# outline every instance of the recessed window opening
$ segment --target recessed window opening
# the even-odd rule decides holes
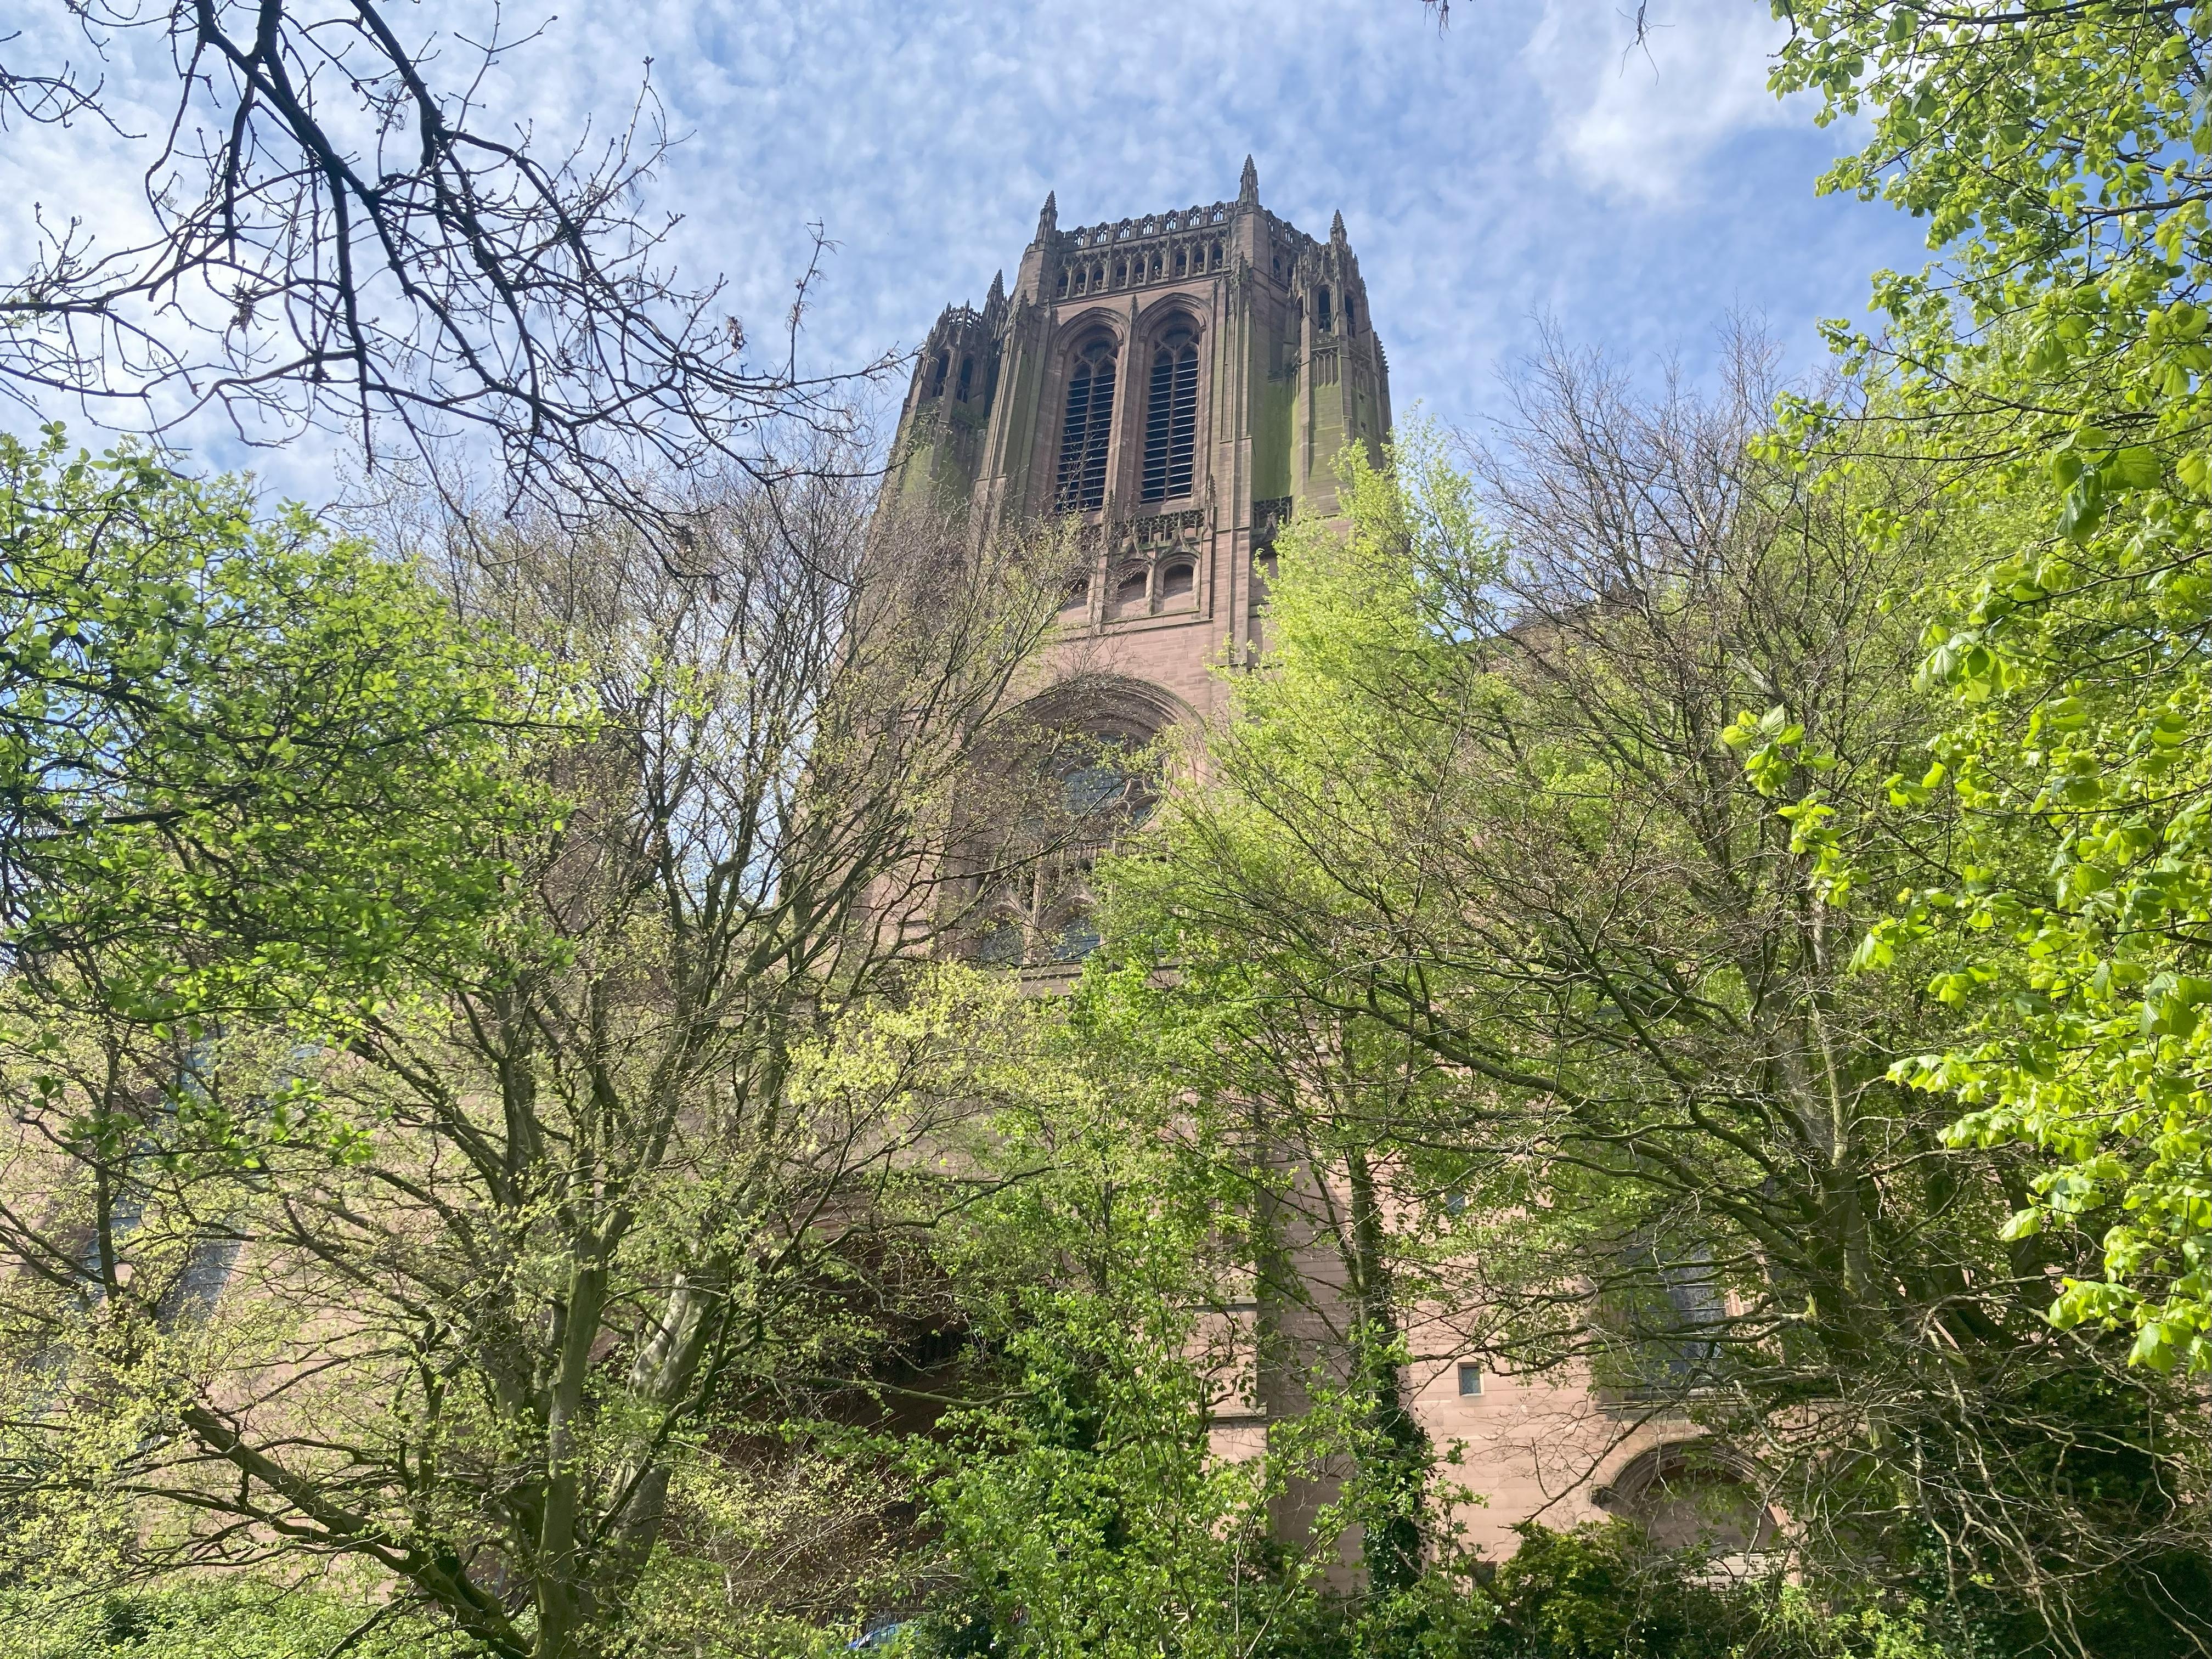
[[[1063,599],[1061,608],[1063,611],[1084,608],[1087,605],[1089,590],[1088,579],[1079,577],[1071,583]]]
[[[1159,592],[1164,605],[1189,596],[1194,589],[1194,566],[1186,562],[1177,562],[1166,566],[1162,574]]]
[[[969,399],[972,383],[974,360],[969,356],[963,356],[961,362],[955,394],[957,400],[965,402]]]
[[[1348,334],[1352,332],[1355,327],[1354,316],[1354,302],[1351,296],[1347,295],[1344,298],[1342,307],[1343,322],[1345,331]]]
[[[1060,273],[1057,289],[1058,295],[1064,297],[1070,292],[1070,273],[1064,268]]]
[[[1116,261],[1114,269],[1114,283],[1118,287],[1125,284],[1127,278],[1127,261]]]
[[[1223,263],[1223,245],[1217,240],[1212,246],[1211,259],[1211,268],[1219,269]]]
[[[1100,937],[1091,915],[1086,911],[1076,911],[1064,919],[1052,942],[1051,957],[1055,963],[1073,963],[1081,961],[1098,947]]]
[[[1103,288],[1105,281],[1106,267],[1103,262],[1092,267],[1091,286],[1094,291]]]
[[[1462,1397],[1480,1397],[1484,1392],[1484,1378],[1482,1370],[1477,1364],[1463,1363],[1457,1367],[1458,1394]]]
[[[1318,289],[1316,297],[1316,315],[1318,329],[1325,333],[1332,329],[1333,323],[1330,289],[1324,284]]]
[[[1178,248],[1176,254],[1175,264],[1175,274],[1178,278],[1187,274],[1188,254],[1188,249]]]
[[[1189,495],[1193,485],[1198,357],[1194,336],[1187,329],[1177,329],[1164,339],[1154,354],[1150,380],[1141,488],[1141,499],[1152,502]]]
[[[1140,606],[1146,601],[1147,574],[1140,570],[1124,577],[1117,586],[1116,594],[1117,605],[1122,607]]]
[[[949,354],[941,351],[935,358],[931,371],[927,395],[933,398],[942,395],[949,364]]]
[[[975,951],[975,961],[985,965],[1010,966],[1018,964],[1024,952],[1024,942],[1023,930],[1018,921],[1012,918],[1000,918],[993,922],[978,939]]]
[[[1103,506],[1116,364],[1110,340],[1096,337],[1082,349],[1073,368],[1066,395],[1056,489],[1057,501],[1061,510],[1091,510]]]
[[[1163,263],[1161,255],[1155,253],[1152,258],[1150,268],[1151,276],[1157,279],[1163,275]]]

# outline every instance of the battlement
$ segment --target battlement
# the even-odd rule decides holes
[[[1238,205],[1233,203],[1217,203],[1209,207],[1194,206],[1118,222],[1079,228],[1059,234],[1061,249],[1094,249],[1226,226]]]

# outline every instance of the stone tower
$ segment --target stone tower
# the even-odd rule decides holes
[[[1291,515],[1330,515],[1337,507],[1334,461],[1355,442],[1376,458],[1392,426],[1387,364],[1340,214],[1320,241],[1264,209],[1249,157],[1236,199],[1063,229],[1048,196],[1011,291],[995,277],[981,307],[948,307],[927,337],[902,411],[885,495],[966,510],[979,521],[1073,514],[1088,527],[1092,563],[1062,608],[1046,680],[1080,685],[1074,720],[1106,742],[1144,742],[1215,711],[1223,684],[1212,665],[1249,661],[1256,649],[1274,532]],[[1462,1443],[1488,1505],[1455,1511],[1471,1540],[1501,1558],[1518,1544],[1512,1523],[1533,1516],[1560,1526],[1613,1513],[1631,1513],[1664,1530],[1697,1430],[1632,1403],[1625,1410],[1571,1381],[1488,1376],[1460,1358],[1460,1335],[1414,1310],[1407,1403],[1437,1448]],[[1284,1306],[1260,1290],[1223,1318],[1274,1321],[1296,1358],[1287,1365],[1252,1351],[1247,1411],[1224,1405],[1211,1414],[1215,1449],[1234,1457],[1261,1453],[1270,1428],[1304,1410],[1304,1358],[1328,1352],[1322,1328],[1345,1322],[1343,1272],[1317,1231],[1291,1242],[1292,1264],[1311,1291]],[[978,895],[973,956],[1019,969],[1035,992],[1063,988],[1097,937],[1088,921],[1091,846],[1074,846],[1022,878]],[[1328,1481],[1296,1481],[1275,1504],[1279,1534],[1302,1531],[1334,1492]],[[1108,748],[1066,779],[1073,795],[1103,799],[1120,792]],[[1320,1200],[1329,1189],[1306,1176],[1290,1189]]]
[[[1098,668],[1132,681],[1156,702],[1155,725],[1209,711],[1215,694],[1208,664],[1249,659],[1273,531],[1290,515],[1334,511],[1337,456],[1354,441],[1376,454],[1391,426],[1387,364],[1340,214],[1320,241],[1261,206],[1255,167],[1247,157],[1237,198],[1064,229],[1048,195],[1010,293],[996,277],[982,307],[949,307],[927,336],[902,412],[887,489],[899,497],[963,506],[982,519],[1073,513],[1094,527],[1095,562],[1061,612],[1062,641],[1085,640]]]

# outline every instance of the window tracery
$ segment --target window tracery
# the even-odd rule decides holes
[[[1066,393],[1056,484],[1056,500],[1060,511],[1091,510],[1103,507],[1115,376],[1115,359],[1112,342],[1105,337],[1096,337],[1083,347],[1074,363]]]
[[[1158,768],[1148,736],[1116,728],[1070,736],[1053,748],[1042,764],[1044,793],[1024,818],[1019,839],[1035,838],[1027,848],[1008,844],[994,859],[1018,859],[1028,866],[1019,877],[993,882],[977,896],[966,933],[968,955],[981,965],[1071,964],[1085,958],[1099,943],[1088,879],[1095,857],[1147,821],[1158,793]]]
[[[1189,330],[1179,328],[1163,339],[1154,353],[1150,381],[1140,497],[1148,502],[1186,496],[1191,492],[1194,475],[1198,357],[1195,337]]]

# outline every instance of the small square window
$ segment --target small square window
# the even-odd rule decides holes
[[[1480,1367],[1474,1364],[1461,1364],[1457,1369],[1459,1395],[1463,1397],[1480,1396],[1484,1392],[1484,1378]]]

